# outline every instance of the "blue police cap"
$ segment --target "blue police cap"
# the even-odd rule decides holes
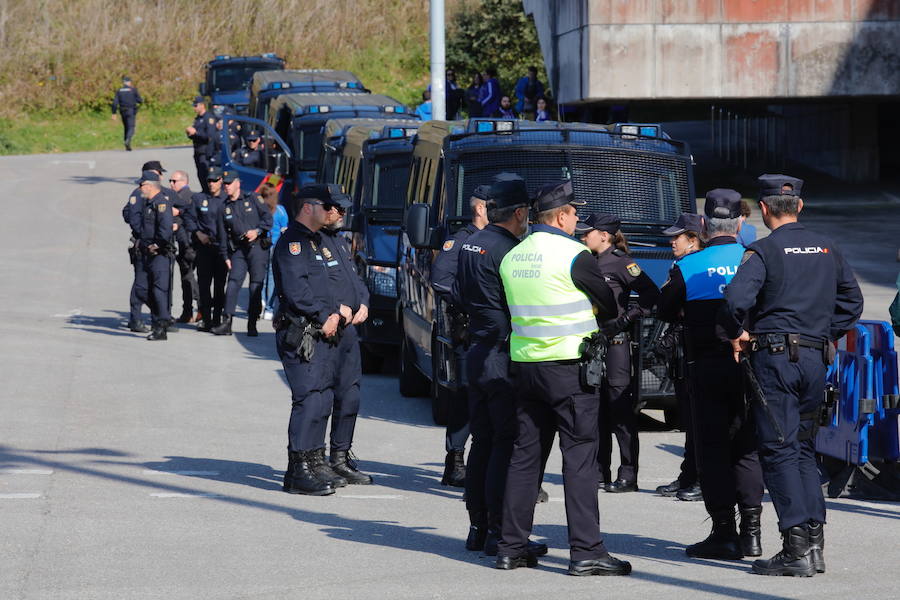
[[[158,160],[151,161],[145,162],[142,166],[141,170],[144,171],[152,170],[157,171],[161,173],[166,171]]]
[[[214,181],[219,179],[223,177],[223,171],[219,166],[215,166],[209,168],[207,176],[207,181]]]
[[[344,193],[341,186],[336,184],[310,184],[301,188],[297,193],[297,197],[303,199],[313,199],[322,201],[323,205],[328,206],[335,206],[346,209],[353,205],[348,195]]]
[[[223,183],[227,184],[240,179],[238,171],[233,170],[224,170],[222,174]]]
[[[800,196],[804,182],[803,180],[791,176],[780,174],[763,174],[757,180],[760,187],[760,197],[784,195],[793,196]]]
[[[497,208],[506,208],[522,206],[528,206],[530,201],[524,180],[520,179],[509,179],[497,181],[490,186],[488,193],[488,200],[493,202]]]
[[[567,180],[545,184],[539,188],[534,198],[533,208],[538,213],[569,204],[576,206],[582,206],[587,202],[576,200],[571,181]]]
[[[193,100],[192,104],[195,106],[199,104],[205,104],[205,100],[203,96],[202,96],[197,95]]]
[[[610,233],[614,233],[620,229],[621,225],[620,219],[615,215],[604,213],[593,213],[584,219],[579,221],[576,225],[575,232],[581,234],[586,233],[593,229]]]
[[[248,141],[252,141],[259,140],[260,136],[258,132],[256,131],[251,131],[246,137],[247,142]]]
[[[690,232],[698,234],[702,231],[702,218],[700,215],[691,213],[682,213],[673,225],[662,231],[662,234],[668,236],[676,236],[686,232]]]
[[[160,183],[160,176],[156,171],[152,170],[143,170],[140,178],[135,181],[136,184],[139,185],[146,181],[150,181]]]
[[[741,194],[733,189],[716,188],[706,193],[706,200],[704,208],[704,213],[707,217],[712,218],[729,219],[736,218],[741,216]]]
[[[471,196],[479,199],[485,201],[490,198],[490,193],[491,185],[480,185],[476,186],[471,195]]]

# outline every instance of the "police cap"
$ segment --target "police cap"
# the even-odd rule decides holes
[[[569,204],[576,206],[583,206],[586,202],[576,200],[573,190],[571,181],[561,181],[545,184],[539,188],[533,200],[533,209],[538,213]]]
[[[141,177],[135,181],[137,185],[141,185],[143,182],[148,181],[160,183],[160,176],[156,171],[152,170],[148,170],[144,169],[142,173]]]
[[[741,194],[733,189],[717,188],[707,192],[704,209],[704,213],[707,217],[712,218],[729,219],[736,218],[741,216]]]
[[[251,131],[246,137],[247,142],[248,141],[255,141],[260,139],[260,137],[257,131]]]
[[[520,179],[509,179],[497,181],[490,186],[488,193],[488,200],[492,201],[496,208],[507,208],[524,206],[528,206],[529,200],[527,189],[524,180]]]
[[[219,179],[223,177],[223,172],[221,168],[217,166],[214,166],[209,168],[207,176],[207,181],[214,181]]]
[[[166,171],[158,160],[150,161],[144,163],[141,169],[143,171],[153,170],[161,173]]]
[[[606,213],[594,213],[577,223],[575,229],[575,233],[583,234],[588,232],[593,229],[610,233],[614,233],[620,229],[621,223],[618,216]]]
[[[691,213],[682,213],[673,225],[662,231],[662,234],[668,236],[676,236],[686,232],[690,232],[698,234],[702,231],[702,218],[700,215]]]
[[[202,96],[200,96],[199,95],[194,98],[192,102],[193,106],[197,106],[199,104],[205,104],[205,98]]]
[[[132,80],[129,76],[125,76],[122,78],[122,82],[125,83],[131,83],[132,81]]]
[[[791,176],[780,174],[763,174],[757,180],[760,187],[760,197],[785,195],[790,196],[800,196],[804,182],[803,180]]]
[[[326,208],[330,206],[335,206],[346,209],[350,207],[352,203],[348,195],[342,192],[342,186],[335,184],[310,184],[301,188],[297,194],[297,198],[320,200]]]
[[[223,183],[227,184],[240,179],[238,171],[233,170],[224,170],[222,174]]]
[[[471,195],[471,197],[474,197],[484,201],[488,200],[490,197],[490,193],[491,185],[480,185],[476,186]]]

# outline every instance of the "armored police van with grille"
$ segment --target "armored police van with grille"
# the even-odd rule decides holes
[[[606,126],[592,124],[476,119],[460,122],[433,121],[423,124],[415,138],[407,195],[406,220],[399,253],[399,318],[402,326],[400,388],[405,395],[431,395],[436,419],[445,413],[442,404],[458,381],[450,338],[442,325],[448,319],[429,283],[432,258],[445,239],[471,220],[469,199],[477,185],[490,185],[501,173],[513,173],[525,179],[530,195],[547,182],[571,179],[576,197],[588,203],[578,209],[581,217],[597,211],[618,214],[636,261],[658,286],[663,284],[674,257],[662,231],[683,212],[696,212],[691,156],[687,145],[667,138],[658,125],[621,124]],[[637,322],[633,343],[640,345],[640,352],[635,352],[635,398],[636,405],[667,409],[667,420],[676,416],[673,384],[667,377],[665,365],[655,360],[649,347],[664,331],[664,324],[651,318]]]
[[[227,110],[239,114],[247,114],[250,82],[256,72],[263,71],[284,69],[285,61],[271,52],[256,56],[240,56],[218,55],[204,66],[204,81],[199,84],[200,95],[209,97],[211,110],[218,115]]]
[[[250,87],[249,107],[248,114],[263,121],[267,121],[269,105],[273,99],[284,94],[297,93],[329,93],[334,92],[365,93],[369,92],[356,75],[349,71],[318,69],[300,69],[296,70],[284,70],[262,71],[254,73]]]
[[[344,129],[340,135],[332,135],[325,140],[325,155],[340,155],[329,179],[320,171],[323,183],[339,183],[354,201],[347,217],[347,224],[352,232],[352,249],[358,272],[365,282],[370,292],[369,319],[358,327],[364,368],[371,371],[379,369],[385,356],[395,354],[400,341],[400,332],[396,317],[397,291],[397,274],[399,239],[412,151],[411,139],[420,124],[416,121],[402,120],[343,119],[336,123],[329,121],[325,131],[338,129],[354,121],[367,121]]]

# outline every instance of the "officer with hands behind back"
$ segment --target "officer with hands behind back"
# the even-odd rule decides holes
[[[295,217],[280,238],[273,253],[273,274],[279,302],[273,325],[276,331],[276,346],[292,395],[292,406],[288,431],[288,465],[284,478],[283,490],[290,493],[313,495],[333,494],[332,476],[322,477],[325,433],[333,399],[336,336],[341,322],[348,323],[347,313],[342,316],[339,302],[333,293],[323,252],[321,229],[328,220],[327,206],[336,204],[326,186],[312,185],[300,189],[296,196]]]
[[[193,106],[196,117],[193,124],[185,129],[186,135],[192,140],[194,158],[198,179],[204,192],[209,192],[207,181],[209,165],[209,158],[212,151],[214,138],[220,134],[216,127],[216,118],[207,111],[205,99],[201,96],[196,96],[193,101]]]
[[[171,202],[162,191],[159,173],[145,169],[137,182],[143,201],[139,225],[135,230],[139,233],[138,242],[143,268],[136,274],[145,279],[139,285],[148,290],[153,322],[152,330],[146,339],[151,340],[167,340],[166,331],[172,321],[169,309],[169,293],[171,262],[174,256],[173,231],[173,215]]]
[[[615,296],[618,315],[601,323],[601,332],[607,337],[609,344],[605,360],[605,372],[600,392],[600,435],[598,460],[601,479],[607,492],[616,493],[638,491],[637,481],[639,449],[637,416],[631,394],[632,367],[630,327],[635,320],[649,314],[659,295],[657,286],[630,257],[626,240],[620,229],[620,219],[614,215],[596,212],[577,224],[575,232],[596,256],[597,262]],[[613,432],[616,437],[620,452],[620,465],[616,480],[612,481],[610,472]],[[629,306],[631,290],[638,293],[637,305]]]
[[[628,575],[632,565],[609,555],[603,543],[599,528],[597,484],[598,421],[599,403],[595,389],[582,382],[581,364],[587,339],[598,332],[597,320],[604,321],[617,315],[616,300],[597,263],[588,250],[572,236],[577,222],[576,201],[570,181],[543,185],[534,201],[535,221],[530,235],[504,256],[499,269],[511,318],[510,353],[516,389],[517,433],[507,477],[503,508],[502,531],[496,568],[537,567],[537,558],[527,551],[528,536],[532,528],[541,466],[541,434],[558,428],[563,459],[564,488],[570,547],[569,575]]]
[[[196,252],[196,261],[198,288],[198,308],[202,318],[197,331],[210,332],[212,327],[220,325],[225,295],[225,283],[228,273],[224,260],[220,253],[218,238],[218,224],[221,217],[224,203],[224,193],[222,181],[223,171],[218,167],[211,167],[208,172],[208,193],[195,193],[192,197],[192,203],[185,215],[185,224],[193,241],[193,246]]]
[[[725,304],[719,312],[719,322],[732,342],[735,361],[748,359],[766,404],[758,401],[753,404],[764,479],[778,517],[778,525],[783,537],[783,549],[770,559],[754,561],[753,571],[759,574],[809,576],[826,571],[823,557],[825,504],[815,459],[815,434],[820,406],[823,402],[826,368],[834,360],[834,342],[852,328],[863,312],[863,297],[850,267],[832,240],[808,230],[796,221],[804,203],[800,197],[803,181],[790,176],[766,174],[760,177],[760,211],[770,235],[751,244],[743,255],[740,267],[725,292]]]

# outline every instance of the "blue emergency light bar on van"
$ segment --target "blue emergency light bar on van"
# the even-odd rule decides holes
[[[323,113],[342,110],[379,112],[400,114],[406,112],[406,106],[398,106],[386,105],[382,106],[370,105],[314,105],[310,106],[297,108],[293,114],[297,115]]]
[[[474,132],[478,133],[489,132],[512,132],[516,127],[516,120],[490,119],[470,119],[468,125],[468,132]]]
[[[615,123],[613,126],[613,131],[621,134],[622,139],[636,139],[639,137],[646,137],[655,138],[666,137],[659,124],[633,123]]]
[[[310,91],[320,91],[337,88],[340,89],[364,89],[362,83],[355,81],[315,82],[295,82],[286,81],[282,82],[270,82],[266,88],[270,90],[275,89],[295,90],[299,92]]]
[[[386,127],[385,128],[380,137],[395,139],[410,137],[414,136],[417,132],[419,128],[408,128]]]

